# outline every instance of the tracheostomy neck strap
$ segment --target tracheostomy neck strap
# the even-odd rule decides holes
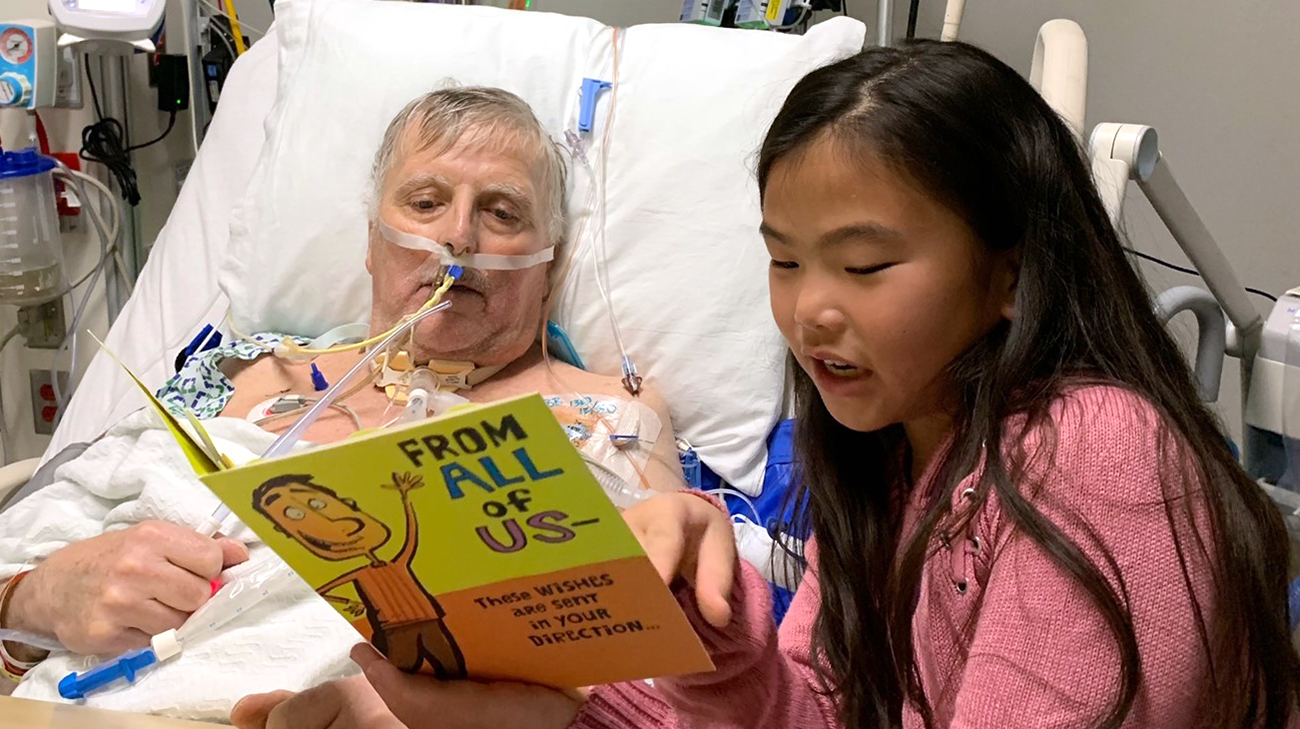
[[[536,253],[527,255],[469,254],[453,255],[448,246],[427,238],[398,230],[379,219],[376,224],[381,236],[389,242],[408,249],[424,251],[439,255],[446,266],[458,265],[463,267],[484,270],[523,270],[552,261],[554,257],[554,246],[550,246]]]

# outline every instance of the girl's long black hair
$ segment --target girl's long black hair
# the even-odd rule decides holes
[[[1193,604],[1210,670],[1199,710],[1207,727],[1282,727],[1300,695],[1300,666],[1287,630],[1287,535],[1279,513],[1236,463],[1215,417],[1200,400],[1183,355],[1154,314],[1150,294],[1124,254],[1120,237],[1100,199],[1077,140],[1045,100],[1013,70],[979,48],[964,44],[917,41],[871,50],[811,72],[793,88],[765,138],[758,163],[759,190],[765,192],[773,165],[825,134],[874,154],[962,217],[982,243],[995,251],[1017,250],[1020,260],[1015,319],[998,326],[953,364],[949,373],[956,400],[951,446],[941,457],[929,508],[912,537],[900,535],[900,492],[906,490],[910,454],[900,426],[863,434],[842,426],[829,414],[809,377],[791,360],[798,415],[796,434],[800,481],[796,530],[810,530],[817,537],[821,604],[814,631],[814,655],[826,665],[822,681],[839,702],[845,727],[897,727],[906,701],[928,718],[930,708],[919,681],[910,626],[922,570],[936,525],[949,514],[952,489],[985,458],[977,499],[995,494],[1005,516],[1085,589],[1117,646],[1119,691],[1096,727],[1119,727],[1130,712],[1144,674],[1128,602],[1083,551],[1039,512],[1021,490],[1024,461],[1015,457],[1009,422],[1045,425],[1050,404],[1066,387],[1083,379],[1125,387],[1155,404],[1182,459],[1184,473],[1167,475],[1166,501],[1176,502],[1171,487],[1203,484],[1203,510],[1212,534],[1197,533],[1186,516],[1166,507],[1184,573],[1171,576],[1171,589],[1184,588],[1194,602],[1187,559],[1207,554],[1214,579],[1212,625]]]

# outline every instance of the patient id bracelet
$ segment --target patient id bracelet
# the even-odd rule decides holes
[[[26,673],[37,665],[40,661],[27,662],[15,660],[4,646],[4,641],[0,639],[0,673],[14,682],[20,681]],[[8,608],[11,597],[18,583],[32,571],[29,569],[19,572],[9,579],[0,590],[0,620],[1,622]],[[4,624],[0,622],[0,627]]]

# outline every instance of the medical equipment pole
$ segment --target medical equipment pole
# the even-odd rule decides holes
[[[892,0],[878,0],[878,34],[877,43],[879,47],[886,47],[891,45],[892,37],[892,20],[893,16],[892,7],[893,5]]]
[[[166,28],[173,29],[168,36],[169,47],[182,49],[186,57],[190,82],[189,133],[192,151],[196,155],[211,119],[211,112],[203,90],[207,88],[202,61],[203,53],[200,42],[199,21],[199,8],[196,0],[166,0]]]
[[[1037,37],[1031,65],[1030,82],[1065,121],[1078,138],[1082,141],[1085,125],[1088,65],[1088,48],[1086,34],[1076,22],[1066,19],[1055,19],[1041,26]]]
[[[1249,392],[1253,364],[1263,330],[1263,319],[1250,300],[1227,259],[1177,183],[1167,162],[1159,155],[1150,175],[1136,180],[1155,210],[1194,266],[1201,274],[1210,290],[1235,328],[1235,342],[1229,341],[1229,352],[1241,358],[1241,377],[1243,396]]]
[[[1241,383],[1243,403],[1249,396],[1255,358],[1265,322],[1250,300],[1227,259],[1181,189],[1159,148],[1158,136],[1154,128],[1144,125],[1104,123],[1094,129],[1089,143],[1099,189],[1114,222],[1118,223],[1122,213],[1125,186],[1128,178],[1136,181],[1171,234],[1202,277],[1231,324],[1227,334],[1226,352],[1241,359]],[[1245,424],[1243,415],[1243,440],[1249,441],[1251,429]],[[1248,458],[1252,451],[1249,442],[1243,442],[1242,452]]]
[[[945,10],[944,23],[941,36],[941,40],[946,41],[952,41],[957,40],[962,19],[964,14],[965,0],[948,0]]]

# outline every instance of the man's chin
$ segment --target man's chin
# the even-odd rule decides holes
[[[431,332],[417,326],[413,355],[417,364],[424,364],[431,360],[458,361],[469,361],[481,365],[491,354],[490,338],[484,337],[482,331],[472,333],[454,331],[460,327],[448,327],[444,325]]]

